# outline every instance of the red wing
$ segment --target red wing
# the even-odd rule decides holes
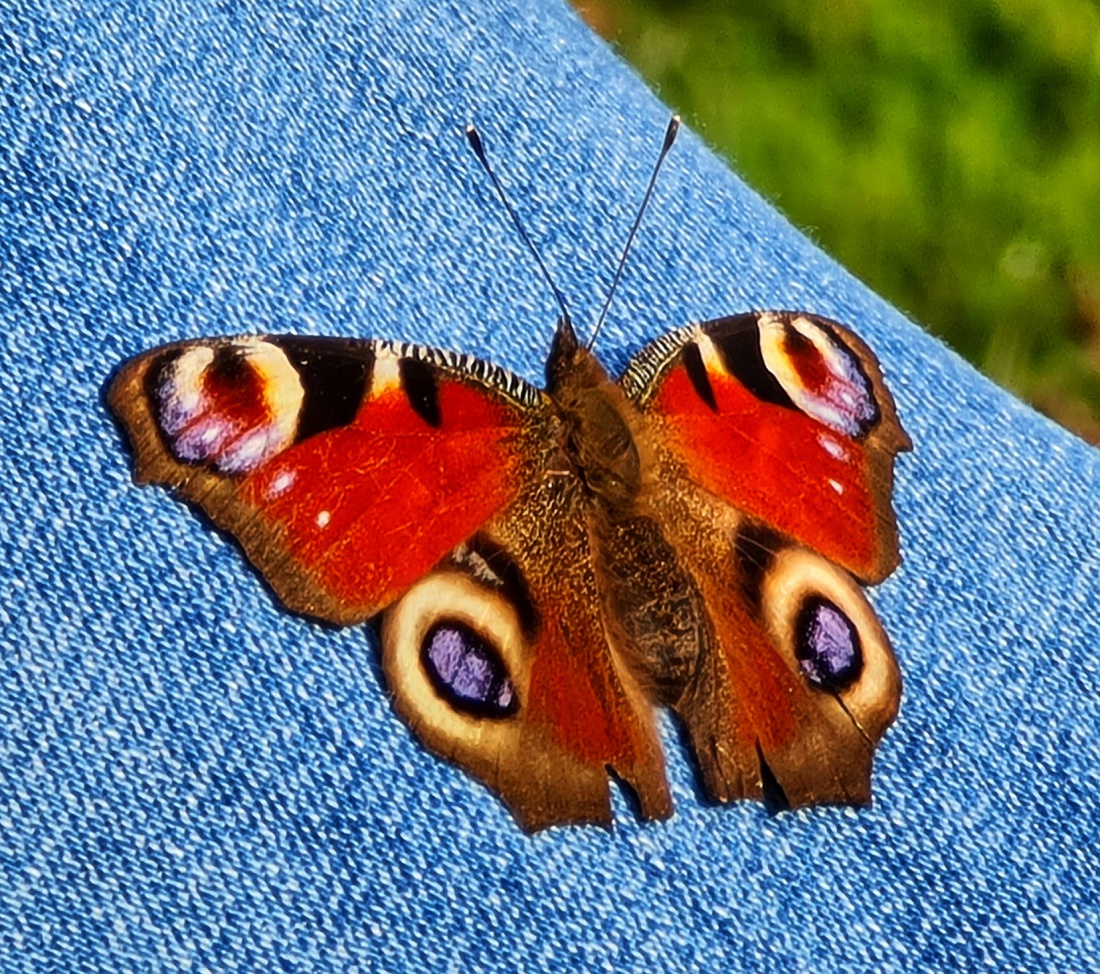
[[[128,362],[113,384],[108,398],[134,443],[138,480],[168,484],[236,536],[247,553],[289,608],[345,625],[376,614],[511,501],[538,454],[542,398],[537,389],[487,364],[415,346],[305,338],[248,338],[190,342],[162,347]]]
[[[865,582],[879,581],[895,569],[899,556],[896,524],[891,504],[894,456],[912,446],[897,419],[894,403],[872,351],[849,330],[832,321],[801,313],[760,313],[725,318],[685,329],[656,341],[636,356],[620,380],[625,392],[647,416],[660,449],[667,450],[689,481],[843,566]]]

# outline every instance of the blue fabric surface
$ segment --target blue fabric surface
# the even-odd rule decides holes
[[[474,118],[582,326],[595,317],[657,149],[668,112],[560,0],[511,0],[175,4],[59,3],[40,8],[0,3],[0,414],[3,503],[0,509],[0,965],[4,971],[251,970],[1085,971],[1100,968],[1098,511],[1099,455],[997,389],[855,281],[770,210],[689,132],[673,150],[599,348],[615,370],[645,341],[684,322],[756,307],[802,308],[850,322],[879,352],[917,451],[900,458],[897,497],[906,563],[871,595],[895,643],[907,682],[901,717],[878,752],[873,810],[816,809],[770,817],[758,805],[702,806],[676,733],[664,727],[677,816],[641,827],[618,797],[616,830],[556,829],[528,839],[487,791],[422,750],[389,708],[368,631],[324,629],[283,612],[231,543],[162,491],[132,486],[129,457],[101,399],[106,379],[124,358],[168,339],[263,330],[420,340],[488,357],[538,381],[556,310],[461,135]]]

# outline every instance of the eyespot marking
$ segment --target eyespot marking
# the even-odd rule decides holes
[[[298,374],[283,352],[273,343],[260,339],[247,339],[217,344],[197,344],[168,353],[151,366],[145,380],[157,427],[170,453],[183,463],[208,464],[226,475],[247,474],[293,443],[304,394]]]
[[[845,613],[833,602],[820,596],[812,596],[803,603],[795,628],[795,653],[803,673],[812,685],[827,692],[838,692],[845,689],[858,679],[863,669],[863,652],[858,630]]]
[[[456,709],[476,716],[499,719],[510,716],[519,708],[514,686],[499,655],[493,647],[470,627],[461,622],[446,620],[434,625],[425,636],[422,648],[423,664],[435,691]]]
[[[763,314],[759,320],[759,349],[763,363],[797,409],[832,429],[854,438],[863,437],[880,420],[880,414],[873,387],[859,360],[833,329],[806,316]]]

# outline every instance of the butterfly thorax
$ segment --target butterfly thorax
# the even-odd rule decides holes
[[[560,323],[547,365],[547,391],[558,408],[563,430],[562,448],[588,499],[583,516],[591,548],[590,556],[603,609],[604,631],[611,652],[647,692],[664,704],[675,705],[691,684],[706,636],[701,596],[689,574],[678,563],[676,553],[647,503],[645,486],[653,479],[653,458],[646,444],[641,415],[591,352],[578,344],[567,321]]]
[[[591,352],[579,344],[568,319],[561,319],[547,364],[547,391],[559,410],[563,426],[563,450],[592,497],[613,514],[624,514],[630,510],[641,489],[642,465],[636,439],[629,420],[631,407],[623,394]]]

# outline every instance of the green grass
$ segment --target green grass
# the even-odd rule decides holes
[[[1092,0],[1003,0],[995,5],[974,0],[864,0],[728,2],[704,0],[575,0],[583,15],[621,50],[653,87],[754,185],[857,275],[965,355],[987,374],[1093,441],[1100,441],[1100,7]]]

